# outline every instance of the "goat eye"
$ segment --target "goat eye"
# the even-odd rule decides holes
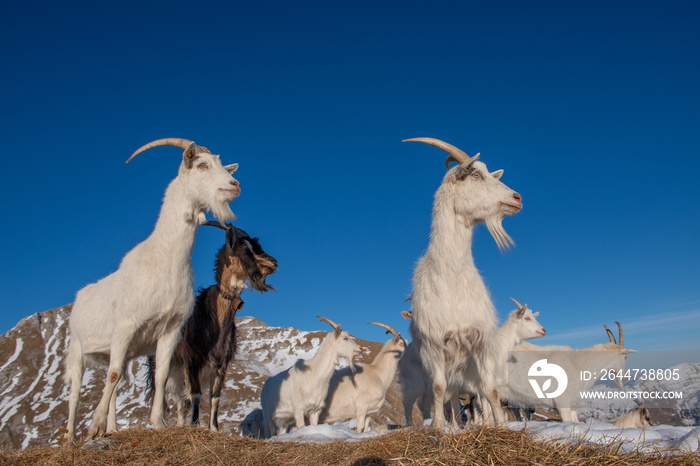
[[[205,163],[201,163],[198,165],[198,169],[203,170],[204,170],[208,169],[208,165]]]
[[[531,318],[529,317],[525,317],[526,322],[527,321],[531,321]]]
[[[482,172],[474,171],[471,176],[475,178],[483,178],[483,177],[481,173]]]

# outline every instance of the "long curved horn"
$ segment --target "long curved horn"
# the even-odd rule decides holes
[[[390,326],[389,325],[377,322],[370,322],[367,324],[372,324],[377,325],[386,329],[387,333],[391,333],[396,339],[401,338],[400,333]]]
[[[341,326],[326,318],[322,316],[316,316],[316,317],[325,322],[331,325],[337,332],[340,331]]]
[[[609,328],[604,323],[604,327],[607,333],[611,343],[613,343],[617,345],[617,343],[615,340],[614,336]]]
[[[165,138],[163,139],[155,140],[143,146],[134,152],[129,158],[126,162],[127,163],[137,155],[142,152],[154,147],[163,146],[171,146],[178,147],[184,150],[193,142],[189,140],[180,138]],[[209,150],[201,146],[197,146],[198,148],[210,153]]]
[[[518,301],[511,297],[509,298],[517,305],[519,310],[522,309],[527,309],[527,304],[524,305],[524,306],[519,303]]]
[[[526,303],[523,307],[518,301],[511,297],[509,298],[518,306],[518,310],[516,314],[517,318],[521,318],[524,316],[525,312],[527,309],[527,305]]]
[[[421,137],[422,138],[414,138],[403,140],[402,142],[412,141],[425,143],[437,147],[450,154],[445,163],[445,167],[449,169],[449,164],[452,162],[456,162],[460,164],[469,161],[470,163],[476,160],[480,156],[478,154],[470,158],[466,153],[454,146],[438,139]]]
[[[623,342],[623,333],[621,325],[618,321],[615,321],[616,325],[617,324],[619,332],[619,346],[624,347]]]

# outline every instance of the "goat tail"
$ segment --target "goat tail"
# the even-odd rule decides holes
[[[150,355],[146,357],[146,369],[147,367],[146,376],[146,399],[152,403],[155,395],[155,371],[156,365],[155,356]]]

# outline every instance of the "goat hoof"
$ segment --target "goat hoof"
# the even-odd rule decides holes
[[[106,427],[107,426],[99,426],[94,424],[89,427],[89,428],[87,432],[87,438],[90,439],[97,437],[101,437],[105,435]]]

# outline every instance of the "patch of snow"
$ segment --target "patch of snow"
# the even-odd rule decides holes
[[[363,433],[358,433],[352,429],[345,423],[337,423],[332,425],[324,424],[303,427],[292,432],[278,435],[271,438],[270,441],[300,441],[316,443],[337,440],[360,440],[377,436],[382,434],[375,431]]]
[[[30,444],[31,440],[35,439],[39,437],[39,427],[35,425],[30,428],[24,430],[24,437],[21,448],[26,449]]]
[[[591,419],[586,422],[575,423],[569,422],[536,421],[522,422],[511,422],[506,425],[510,428],[516,430],[525,428],[533,437],[556,443],[586,443],[594,445],[602,445],[619,444],[621,452],[637,451],[650,453],[660,451],[697,451],[697,442],[694,450],[687,450],[693,446],[691,437],[684,444],[683,441],[695,430],[691,427],[678,427],[665,425],[651,426],[644,428],[630,428],[622,429],[612,424]],[[686,450],[681,450],[680,445]]]
[[[15,351],[12,355],[2,367],[0,367],[0,372],[1,372],[5,369],[13,362],[17,359],[23,348],[23,340],[19,338],[16,340],[16,344]]]

